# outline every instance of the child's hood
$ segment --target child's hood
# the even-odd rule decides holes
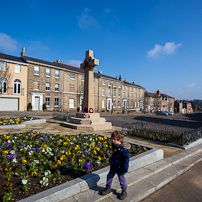
[[[121,147],[122,145],[124,149],[128,149],[128,151],[131,147],[131,144],[127,142],[123,141]]]

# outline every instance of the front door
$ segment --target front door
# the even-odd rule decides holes
[[[40,110],[40,97],[36,96],[35,99],[35,110]]]

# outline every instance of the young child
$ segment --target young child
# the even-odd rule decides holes
[[[117,174],[119,179],[122,190],[120,197],[121,200],[125,199],[127,195],[126,188],[127,190],[127,187],[124,175],[127,171],[128,173],[129,161],[129,150],[131,146],[129,143],[123,141],[124,137],[124,136],[120,131],[116,131],[111,134],[112,143],[112,147],[113,151],[112,155],[110,159],[110,170],[107,176],[107,179],[106,188],[102,193],[102,195],[105,195],[110,193],[111,191],[111,187],[113,179],[116,173]]]

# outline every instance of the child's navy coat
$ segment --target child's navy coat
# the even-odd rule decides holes
[[[121,146],[118,147],[112,144],[112,147],[113,151],[112,156],[110,160],[110,170],[111,172],[119,174],[119,175],[124,174],[127,172],[128,172],[129,162],[129,150],[131,146],[130,144],[126,142],[122,142]]]

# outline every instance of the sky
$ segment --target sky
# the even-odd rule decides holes
[[[175,97],[175,99],[202,99],[202,0],[123,0],[59,0],[55,1],[51,0],[22,0],[20,1],[12,0],[1,1],[0,52],[11,55],[19,56],[24,46],[26,50],[26,56],[37,58],[52,62],[58,59],[63,63],[79,67],[85,58],[85,52],[90,49],[94,51],[94,57],[99,59],[100,65],[95,67],[95,72],[101,71],[106,75],[114,77],[121,75],[122,79],[132,83],[134,81],[139,85],[143,87],[150,92],[156,92],[158,89],[162,93]]]

